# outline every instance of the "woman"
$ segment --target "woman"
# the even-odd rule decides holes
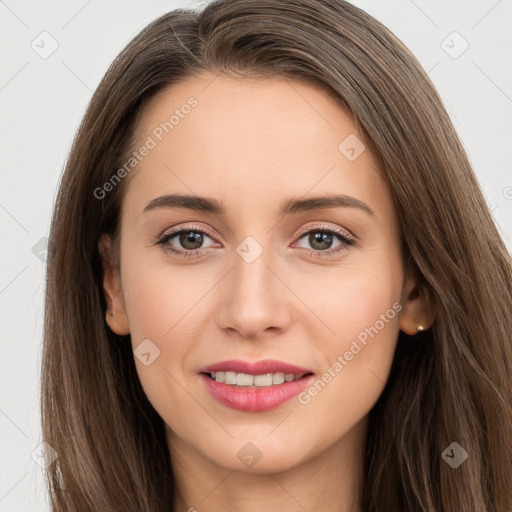
[[[42,392],[43,433],[59,458],[47,468],[52,511],[120,510],[135,511],[194,510],[497,511],[512,509],[512,280],[510,258],[493,222],[469,162],[436,90],[414,57],[384,26],[346,1],[219,0],[198,13],[180,9],[159,18],[140,33],[116,59],[95,92],[73,144],[55,206],[49,248]]]

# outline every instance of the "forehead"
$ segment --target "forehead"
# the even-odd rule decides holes
[[[333,190],[371,200],[372,190],[376,201],[383,200],[384,185],[377,163],[351,117],[328,91],[316,86],[286,79],[244,79],[205,73],[163,89],[147,103],[139,121],[136,150],[150,141],[151,148],[140,160],[131,175],[126,200],[140,212],[147,201],[165,192],[177,192],[223,198],[227,194],[232,202],[241,205],[259,200],[259,206],[269,206],[272,198],[305,196],[310,191],[316,195]]]
[[[159,140],[159,128],[164,129],[163,137],[169,145],[192,134],[201,138],[202,146],[209,143],[229,154],[230,147],[234,149],[237,142],[244,140],[248,149],[265,145],[265,149],[301,144],[309,140],[311,146],[317,146],[320,141],[325,148],[332,146],[333,138],[325,135],[333,135],[335,141],[344,132],[357,134],[361,138],[352,119],[335,99],[333,93],[324,88],[283,78],[233,78],[228,76],[204,73],[193,78],[189,78],[162,90],[147,103],[140,121],[139,131],[142,136],[156,130],[156,136]],[[172,126],[166,131],[163,125],[169,121]],[[187,107],[190,102],[195,102],[194,108]],[[277,138],[270,139],[271,134]],[[185,122],[188,117],[191,121]]]

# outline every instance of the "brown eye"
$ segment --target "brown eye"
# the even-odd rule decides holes
[[[213,242],[206,246],[204,244],[208,239],[212,240],[212,237],[207,233],[199,229],[188,229],[175,230],[163,235],[156,243],[162,246],[163,250],[182,256],[198,256],[202,254],[203,250],[213,245]]]
[[[303,245],[299,243],[299,245],[314,255],[328,255],[340,252],[348,249],[349,246],[355,245],[355,240],[351,238],[345,233],[326,228],[318,228],[307,231],[299,238],[299,242],[306,241],[309,247]]]
[[[308,241],[314,250],[325,250],[330,248],[333,242],[333,235],[329,233],[325,232],[311,232],[308,237]]]
[[[179,241],[182,247],[186,249],[191,250],[199,249],[203,242],[203,235],[201,232],[191,231],[182,231],[179,235]]]

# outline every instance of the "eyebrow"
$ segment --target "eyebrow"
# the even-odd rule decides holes
[[[369,214],[374,216],[374,213],[368,205],[358,199],[345,195],[329,195],[327,196],[319,196],[306,199],[290,199],[282,202],[280,210],[280,215],[284,215],[317,210],[328,208],[343,207],[347,207],[360,209]],[[219,215],[226,215],[226,210],[222,202],[212,198],[179,194],[175,193],[158,197],[152,200],[147,204],[142,213],[162,208],[178,208],[213,213]]]

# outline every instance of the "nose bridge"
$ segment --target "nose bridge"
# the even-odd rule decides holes
[[[270,294],[273,287],[271,282],[274,276],[268,267],[272,265],[273,257],[270,236],[265,236],[263,241],[263,235],[259,235],[259,239],[261,243],[253,236],[248,236],[241,241],[235,248],[234,262],[234,274],[233,278],[238,292],[239,290],[243,295],[238,298],[244,300],[244,296],[249,296],[253,295],[258,296],[263,293],[265,295]]]
[[[275,265],[275,259],[271,247],[271,236],[260,235],[261,244],[254,236],[248,236],[237,245],[233,254],[232,264],[233,268],[227,283],[222,287],[219,316],[221,327],[234,329],[244,336],[256,336],[270,327],[282,327],[286,321],[287,311],[284,302],[286,295],[278,288],[283,286],[270,269]]]

